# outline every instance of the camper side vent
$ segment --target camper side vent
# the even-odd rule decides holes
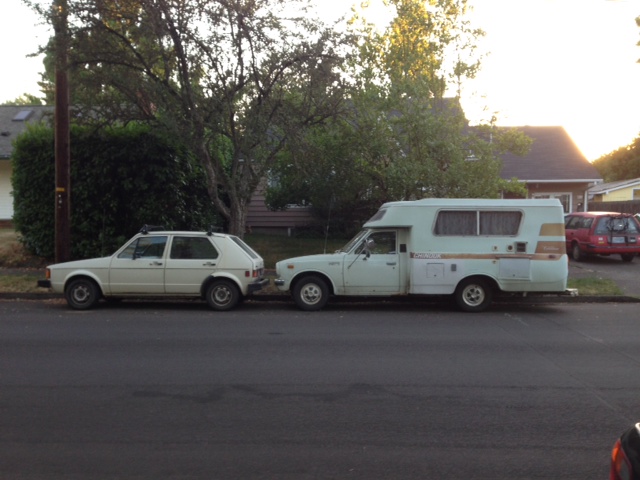
[[[516,242],[516,253],[526,253],[527,247],[527,242]]]

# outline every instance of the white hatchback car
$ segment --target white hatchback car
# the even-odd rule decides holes
[[[208,232],[176,232],[144,228],[110,257],[82,260],[51,265],[46,268],[47,279],[38,282],[39,286],[49,288],[58,293],[63,293],[70,307],[80,310],[92,308],[102,297],[109,299],[151,297],[197,297],[206,299],[210,307],[216,310],[229,310],[236,306],[243,297],[261,289],[270,282],[264,276],[264,260],[238,236]]]

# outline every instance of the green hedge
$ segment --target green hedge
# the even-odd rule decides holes
[[[149,126],[130,124],[124,127],[97,130],[89,127],[73,127],[71,131],[71,247],[73,259],[109,255],[125,241],[138,231],[143,224],[162,225],[169,229],[202,230],[218,222],[207,193],[204,174],[187,152],[179,143],[151,130]],[[28,250],[32,253],[47,258],[53,258],[55,249],[55,177],[54,132],[49,126],[38,125],[31,127],[16,139],[14,146],[13,166],[14,224]]]

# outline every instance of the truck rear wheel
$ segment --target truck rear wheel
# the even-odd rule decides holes
[[[479,312],[483,311],[491,304],[493,296],[493,290],[486,280],[479,278],[470,278],[462,281],[458,286],[454,294],[457,305],[464,311],[469,312]]]
[[[297,306],[301,309],[307,311],[314,311],[322,309],[328,301],[329,291],[327,284],[323,279],[314,275],[306,276],[297,281],[293,290],[293,298]]]

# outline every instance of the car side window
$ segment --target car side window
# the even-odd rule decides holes
[[[117,256],[119,258],[125,259],[146,258],[162,258],[163,256],[167,240],[167,236],[155,236],[151,237],[141,237],[129,244],[125,250]]]
[[[170,259],[218,259],[219,253],[210,240],[204,237],[174,237],[172,243],[170,254]]]
[[[581,219],[581,217],[577,217],[573,216],[575,217],[569,217],[569,218],[566,223],[566,229],[575,229],[579,228],[579,223]]]

